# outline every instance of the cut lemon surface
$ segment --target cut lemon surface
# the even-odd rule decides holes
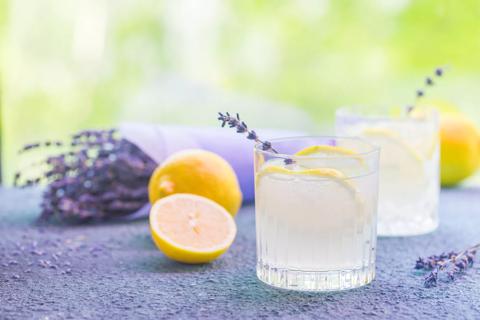
[[[207,198],[191,194],[176,194],[158,200],[151,208],[149,220],[152,238],[157,247],[168,257],[176,261],[193,264],[210,262],[228,250],[236,235],[236,227],[234,219],[222,206]]]

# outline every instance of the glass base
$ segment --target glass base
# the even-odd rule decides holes
[[[407,236],[413,236],[425,234],[432,232],[437,229],[438,225],[438,219],[426,219],[423,221],[396,221],[386,222],[378,221],[377,232],[378,236],[388,237]]]
[[[267,265],[257,264],[257,277],[263,282],[273,287],[291,290],[304,291],[315,291],[319,292],[328,291],[337,291],[353,289],[363,286],[371,282],[375,276],[375,264],[372,264],[367,267],[357,269],[353,269],[333,271],[305,271],[270,267]]]

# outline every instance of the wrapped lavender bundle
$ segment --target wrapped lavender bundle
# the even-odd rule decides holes
[[[225,135],[221,128],[199,128],[171,126],[162,126],[139,124],[123,124],[118,129],[104,130],[86,130],[73,135],[69,142],[51,141],[26,145],[20,152],[26,152],[37,148],[56,147],[61,151],[48,156],[40,162],[42,166],[38,176],[30,177],[22,171],[15,175],[14,185],[24,187],[40,184],[46,184],[41,203],[42,211],[40,220],[56,219],[61,221],[80,222],[118,218],[131,219],[146,216],[149,208],[147,187],[150,176],[157,165],[170,155],[178,151],[195,148],[207,150],[218,154],[227,160],[236,171],[245,202],[253,200],[254,188],[252,145],[247,139],[233,135]],[[262,135],[269,138],[297,135],[299,133],[274,130],[262,130]]]

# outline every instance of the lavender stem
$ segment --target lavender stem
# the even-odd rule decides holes
[[[434,71],[432,76],[427,76],[425,79],[424,84],[421,88],[416,90],[415,97],[415,102],[411,105],[406,106],[406,110],[407,114],[410,114],[415,108],[421,98],[423,98],[428,87],[433,87],[436,82],[437,81],[433,78],[437,79],[443,76],[445,72],[446,67],[437,67]]]

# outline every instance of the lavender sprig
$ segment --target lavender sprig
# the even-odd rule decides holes
[[[273,149],[271,142],[265,141],[260,140],[257,134],[254,130],[250,130],[245,122],[241,120],[239,115],[237,112],[235,116],[231,116],[229,112],[224,113],[218,112],[219,117],[217,119],[222,122],[221,125],[223,127],[228,124],[229,128],[235,128],[237,133],[242,133],[246,135],[247,139],[252,140],[260,144],[262,150],[267,151],[271,151],[278,154],[277,150]],[[294,160],[290,159],[284,159],[285,164],[292,164]]]
[[[420,270],[429,271],[424,280],[424,285],[426,288],[436,286],[441,274],[445,274],[448,280],[453,281],[456,275],[461,273],[473,265],[475,256],[480,247],[480,243],[459,252],[452,251],[448,253],[443,253],[439,255],[434,255],[424,258],[419,257],[417,260],[414,269]]]
[[[425,78],[423,86],[416,90],[415,97],[415,103],[406,107],[407,113],[408,113],[412,112],[419,100],[425,96],[425,93],[428,87],[430,87],[434,86],[438,78],[440,78],[444,75],[445,71],[445,68],[439,67],[437,67],[434,71],[434,72],[432,76],[428,76]]]
[[[275,153],[278,153],[272,146],[269,141],[264,141],[260,140],[257,134],[254,130],[250,130],[245,122],[241,120],[239,115],[240,114],[236,113],[236,117],[232,116],[227,112],[224,114],[218,111],[218,120],[222,122],[221,126],[224,127],[227,123],[230,128],[236,128],[237,133],[245,133],[247,138],[261,144],[262,150],[267,151],[271,151]]]

